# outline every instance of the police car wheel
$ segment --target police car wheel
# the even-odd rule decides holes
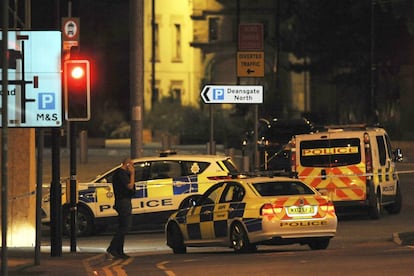
[[[232,226],[230,234],[231,244],[233,248],[236,253],[245,253],[254,251],[257,249],[256,246],[250,243],[246,232],[241,224],[242,223],[237,222],[232,225]]]
[[[371,219],[378,219],[380,218],[382,206],[381,205],[381,196],[378,190],[377,193],[371,193],[370,191],[370,198],[369,215]]]
[[[185,254],[186,252],[186,247],[184,244],[184,242],[182,234],[179,228],[176,224],[171,224],[168,226],[167,233],[167,243],[172,249],[175,255],[176,254]]]
[[[384,207],[390,214],[399,214],[401,210],[402,204],[402,196],[399,185],[397,185],[397,190],[395,199],[394,203],[391,204]]]
[[[93,233],[93,224],[92,219],[88,212],[85,208],[79,207],[77,211],[77,216],[76,227],[77,225],[76,234],[78,236],[87,236]],[[65,235],[70,236],[70,211],[67,209],[65,209],[63,215],[64,230],[63,230]]]
[[[330,240],[329,238],[321,238],[312,241],[308,243],[308,246],[313,250],[319,250],[326,249],[328,247]]]

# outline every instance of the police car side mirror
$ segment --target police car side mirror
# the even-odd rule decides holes
[[[403,154],[401,149],[399,148],[397,148],[393,153],[394,161],[398,162],[402,162],[403,160]]]
[[[189,207],[193,207],[197,205],[197,200],[195,198],[191,198],[190,200],[189,198]]]

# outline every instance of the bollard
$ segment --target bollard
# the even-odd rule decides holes
[[[88,147],[87,143],[88,141],[87,132],[86,130],[82,130],[79,134],[79,143],[80,159],[80,163],[87,163],[88,161]]]

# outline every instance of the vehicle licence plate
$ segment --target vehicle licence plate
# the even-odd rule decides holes
[[[296,215],[313,214],[314,212],[314,207],[312,206],[291,206],[287,208],[287,213],[290,215]]]

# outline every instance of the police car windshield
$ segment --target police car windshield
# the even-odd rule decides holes
[[[315,194],[313,190],[303,183],[298,181],[274,181],[272,182],[254,183],[253,186],[261,196],[274,196],[295,195],[302,195]]]

